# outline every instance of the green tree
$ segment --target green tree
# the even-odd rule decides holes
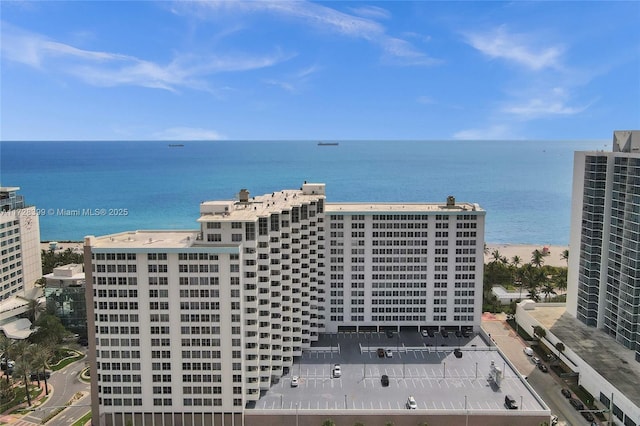
[[[516,255],[514,255],[511,260],[511,264],[516,268],[517,268],[522,264],[522,260],[520,256]]]
[[[561,259],[565,260],[567,263],[568,264],[569,255],[569,251],[570,250],[566,249],[561,253]]]
[[[322,426],[335,426],[335,422],[329,418],[322,423]]]
[[[540,296],[538,292],[537,287],[533,286],[528,288],[527,298],[536,302],[539,302],[540,300]]]
[[[491,254],[492,259],[490,263],[494,263],[501,262],[503,257],[499,252],[499,250],[495,248]]]
[[[5,381],[1,380],[0,381],[0,403],[5,403],[10,401],[14,399],[15,397],[15,388],[9,383]]]
[[[30,299],[28,302],[27,314],[29,319],[34,324],[41,313],[45,312],[46,308],[46,303],[43,302],[37,299]]]
[[[7,337],[4,332],[0,332],[0,351],[2,351],[2,358],[4,359],[5,363],[12,358],[15,341],[12,339]],[[5,370],[6,381],[8,384],[10,380],[10,376],[7,370]],[[4,367],[6,368],[6,363]]]
[[[38,373],[42,372],[44,380],[45,388],[45,394],[48,395],[48,386],[46,374],[47,364],[51,357],[53,353],[52,348],[48,344],[44,343],[42,344],[33,346],[31,355],[32,357],[34,372]],[[38,386],[40,386],[40,374],[36,374],[37,378]]]
[[[28,405],[31,406],[31,398],[29,392],[29,376],[31,372],[31,365],[28,357],[24,357],[15,363],[13,374],[15,378],[21,378],[24,382],[27,399]]]
[[[545,296],[545,300],[548,301],[550,297],[551,294],[555,295],[557,294],[552,284],[548,282],[542,287],[541,291]]]
[[[30,335],[29,340],[34,343],[51,342],[56,344],[60,343],[67,333],[65,328],[60,321],[60,319],[54,315],[47,313],[41,315],[35,323],[36,331]]]
[[[534,326],[533,329],[534,336],[538,337],[540,339],[544,339],[546,336],[546,330],[540,326]]]
[[[541,250],[537,249],[532,252],[531,262],[530,263],[534,266],[538,268],[541,268],[544,263],[544,259],[545,255]]]

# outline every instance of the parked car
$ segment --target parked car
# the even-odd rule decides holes
[[[456,337],[461,338],[462,336],[462,331],[460,330],[456,330],[455,333]]]
[[[574,398],[570,398],[569,401],[570,404],[577,410],[584,410],[584,406],[583,403],[578,400]]]
[[[571,392],[570,390],[566,388],[562,388],[561,391],[562,395],[566,397],[564,398],[571,398],[572,396]]]
[[[413,396],[409,396],[408,401],[407,399],[406,405],[407,409],[417,409],[417,404],[415,399]]]
[[[391,349],[387,349],[385,352],[385,356],[388,358],[392,358],[393,357],[393,353]]]
[[[291,380],[291,387],[298,387],[299,383],[299,379],[298,376],[293,376]]]
[[[590,412],[586,411],[582,411],[581,413],[584,418],[589,422],[593,422],[595,420],[593,414]]]
[[[545,373],[548,372],[548,369],[546,365],[542,363],[539,363],[538,365],[538,369]]]
[[[30,380],[32,381],[49,379],[52,372],[48,371],[40,371],[38,372],[31,372],[30,375]]]
[[[534,356],[533,355],[531,359],[533,363],[537,365],[538,364],[540,364],[540,359],[538,357]]]
[[[421,335],[424,337],[428,337],[429,333],[428,335],[428,330],[424,329],[422,330],[421,331]]]
[[[390,329],[387,329],[385,332],[385,333],[388,338],[392,338],[394,335],[394,331]]]
[[[432,338],[435,337],[435,333],[434,330],[430,329],[428,329],[427,332],[428,336]]]
[[[385,387],[389,385],[389,379],[388,375],[382,375],[381,378],[381,383],[383,387]]]
[[[384,358],[385,354],[385,352],[383,348],[378,348],[377,350],[377,354],[379,358]]]
[[[463,355],[461,350],[458,348],[456,348],[453,353],[456,358],[462,358]]]
[[[533,356],[534,352],[533,352],[532,348],[528,347],[524,347],[523,350],[524,354],[528,356]]]
[[[470,337],[471,333],[472,335],[472,330],[466,329],[463,332],[463,337],[466,338]]]
[[[441,332],[442,337],[444,338],[448,338],[448,331],[444,329],[442,329]]]
[[[333,377],[337,378],[341,377],[341,368],[340,364],[335,364],[333,368],[332,373]]]
[[[554,415],[553,415],[551,419],[551,421],[550,425],[552,426],[556,426],[558,423],[558,416]]]

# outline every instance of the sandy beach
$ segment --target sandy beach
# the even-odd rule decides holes
[[[543,250],[546,246],[549,251],[549,256],[544,257],[544,264],[546,265],[560,267],[566,267],[567,263],[561,256],[563,251],[569,249],[569,246],[544,245],[509,244],[508,244],[485,243],[488,249],[488,253],[485,256],[485,263],[491,262],[493,251],[497,249],[499,251],[500,255],[506,257],[510,262],[513,257],[517,255],[522,259],[522,263],[527,263],[531,261],[532,253],[535,249]]]

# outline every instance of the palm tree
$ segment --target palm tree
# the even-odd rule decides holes
[[[14,377],[22,378],[24,382],[28,405],[31,406],[31,398],[29,392],[29,376],[31,372],[32,367],[28,357],[23,357],[22,360],[16,362],[14,369]]]
[[[540,297],[538,293],[537,287],[533,286],[534,287],[529,287],[528,290],[527,298],[532,300],[536,302],[538,302],[540,301]]]
[[[496,263],[501,261],[502,257],[502,256],[496,248],[491,254],[492,259],[490,263]]]
[[[521,265],[522,261],[521,257],[517,255],[514,255],[511,260],[511,264],[516,268],[517,268]]]
[[[4,332],[0,332],[0,351],[2,351],[2,358],[4,358],[4,363],[8,362],[11,358],[9,357],[13,354],[14,340],[7,337]],[[7,383],[9,383],[9,379],[8,366],[6,366],[7,370],[5,370],[5,374]]]
[[[542,287],[541,291],[544,295],[545,293],[545,300],[548,301],[551,294],[555,295],[557,294],[554,289],[553,285],[551,283],[548,282]]]
[[[534,326],[533,329],[534,336],[536,336],[540,339],[544,339],[546,336],[546,330],[540,326]]]
[[[565,260],[567,263],[568,265],[569,251],[570,250],[566,249],[561,253],[561,259]]]
[[[39,345],[33,345],[31,353],[34,369],[37,378],[38,386],[40,388],[40,372],[42,372],[44,380],[45,388],[45,394],[48,395],[48,385],[47,381],[46,372],[47,363],[51,357],[52,351],[49,345],[45,344]]]
[[[541,251],[537,249],[532,252],[531,264],[536,267],[541,268],[544,263],[544,258],[545,254]]]
[[[40,300],[36,299],[29,299],[28,304],[27,312],[30,322],[35,323],[40,314],[46,310],[46,304]]]

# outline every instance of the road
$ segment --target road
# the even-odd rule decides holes
[[[60,370],[52,373],[51,378],[47,381],[53,388],[46,402],[37,408],[31,413],[23,417],[22,420],[38,424],[46,417],[60,407],[64,407],[67,403],[73,399],[75,395],[81,393],[85,395],[83,398],[76,400],[62,412],[57,415],[46,424],[53,426],[68,426],[87,413],[90,409],[90,384],[84,382],[79,379],[80,372],[85,368],[87,360],[86,357],[79,361],[75,362]]]
[[[529,383],[550,408],[552,413],[558,416],[560,426],[582,426],[591,424],[584,417],[570,405],[568,401],[560,392],[562,387],[566,387],[562,379],[549,369],[549,373],[544,373],[536,368],[530,357],[526,356],[523,351],[526,344],[509,325],[503,315],[499,315],[494,319],[483,319],[482,326],[502,351],[522,375],[526,377]]]

